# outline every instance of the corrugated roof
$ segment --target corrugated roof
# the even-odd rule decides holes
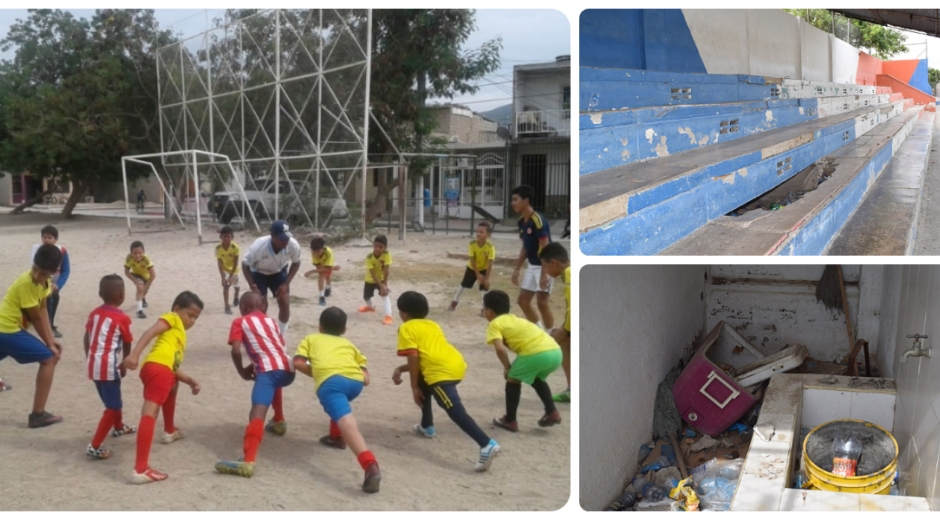
[[[889,25],[920,32],[940,38],[940,10],[936,9],[832,9],[836,12],[849,17],[882,25]]]

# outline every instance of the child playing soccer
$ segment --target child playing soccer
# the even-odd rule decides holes
[[[265,430],[264,419],[270,406],[274,407],[274,418],[267,429],[278,435],[286,434],[286,422],[283,415],[282,398],[282,389],[294,381],[295,375],[291,361],[286,352],[286,346],[276,321],[264,314],[265,299],[257,293],[248,292],[240,300],[240,317],[233,319],[229,337],[232,358],[238,373],[246,381],[254,380],[251,400],[252,404],[249,414],[249,423],[245,431],[243,448],[244,456],[242,461],[221,461],[214,466],[219,473],[238,475],[248,478],[253,476],[256,457]],[[247,366],[242,365],[241,349],[243,345],[252,363]]]
[[[163,445],[183,438],[183,433],[174,426],[174,419],[178,385],[180,381],[191,387],[193,395],[197,395],[201,388],[197,381],[179,370],[186,349],[187,331],[193,326],[204,308],[203,302],[192,292],[184,291],[175,298],[170,312],[163,314],[157,322],[144,333],[133,350],[120,365],[123,369],[137,370],[140,354],[152,340],[157,339],[140,370],[140,377],[144,385],[144,402],[138,429],[136,463],[131,482],[135,484],[144,484],[168,479],[168,475],[153,469],[149,466],[149,455],[154,434],[156,417],[162,409],[164,421]]]
[[[103,277],[99,283],[99,296],[104,303],[91,312],[87,321],[84,339],[84,349],[87,360],[87,367],[89,378],[94,381],[98,393],[104,405],[105,409],[92,440],[86,450],[86,456],[95,459],[108,459],[112,453],[101,445],[109,431],[114,438],[137,432],[136,428],[123,423],[122,413],[121,378],[125,376],[126,370],[120,367],[121,358],[126,358],[130,352],[133,339],[130,329],[131,322],[129,317],[119,309],[125,298],[124,282],[120,276],[114,274]]]
[[[305,273],[305,277],[310,277],[314,274],[318,274],[319,301],[319,305],[326,306],[326,298],[331,297],[331,286],[332,272],[340,270],[340,266],[334,266],[334,262],[332,249],[325,245],[325,240],[321,237],[314,237],[311,241],[310,245],[312,254],[312,262],[315,268]]]
[[[365,473],[362,490],[367,493],[379,492],[381,475],[375,456],[368,448],[353,416],[350,404],[370,382],[365,356],[348,340],[341,337],[346,331],[347,315],[337,307],[330,307],[322,312],[319,319],[319,333],[307,336],[299,345],[293,361],[296,370],[314,379],[317,397],[330,419],[330,433],[320,439],[320,443],[338,449],[344,449],[349,445]]]
[[[495,347],[496,355],[504,367],[506,402],[506,416],[492,420],[495,426],[514,432],[518,431],[516,415],[521,396],[521,383],[532,385],[545,407],[545,415],[537,422],[541,428],[561,424],[561,417],[555,406],[550,389],[546,381],[547,377],[559,368],[562,362],[562,354],[557,342],[537,325],[529,321],[510,314],[511,305],[509,295],[502,291],[493,291],[484,296],[484,316],[489,322],[486,334],[486,343]],[[514,361],[510,363],[508,356],[507,349],[517,354]]]
[[[397,385],[402,383],[401,375],[404,371],[410,373],[411,388],[414,401],[422,411],[421,423],[415,426],[415,432],[431,439],[435,435],[432,412],[432,396],[456,424],[480,446],[478,462],[474,468],[478,471],[486,471],[500,450],[499,444],[485,433],[467,413],[455,388],[464,377],[467,365],[459,351],[449,343],[439,325],[433,321],[426,319],[430,308],[425,295],[412,291],[407,291],[398,298],[397,304],[402,322],[398,332],[398,355],[407,358],[407,364],[397,367],[393,373],[393,382]]]
[[[68,253],[65,247],[57,244],[58,238],[58,230],[54,226],[48,225],[41,229],[41,243],[34,245],[30,254],[30,265],[33,265],[33,258],[41,245],[48,244],[54,245],[59,248],[62,254],[62,262],[59,268],[53,276],[51,285],[52,293],[49,297],[47,303],[50,324],[55,340],[63,337],[55,325],[56,312],[60,299],[61,291],[64,287],[70,275],[70,261]]]
[[[391,301],[388,288],[389,268],[392,262],[392,257],[387,250],[388,240],[384,235],[377,235],[373,242],[373,252],[366,256],[366,275],[363,295],[365,304],[359,308],[359,312],[374,312],[375,308],[372,301],[376,289],[382,298],[385,315],[382,324],[389,325],[393,324]]]
[[[61,422],[63,418],[47,412],[45,407],[52,385],[56,364],[61,357],[62,346],[55,341],[50,325],[47,308],[47,300],[52,292],[50,280],[62,263],[62,253],[55,245],[44,244],[36,251],[31,269],[18,277],[10,287],[0,305],[0,361],[9,356],[20,364],[39,363],[32,412],[27,420],[29,428],[44,427]],[[25,331],[31,322],[41,340]]]
[[[221,244],[217,245],[215,249],[215,257],[217,261],[220,275],[222,280],[223,294],[225,306],[225,313],[231,315],[232,313],[229,303],[229,287],[234,288],[234,296],[232,301],[232,305],[239,306],[239,287],[238,283],[239,253],[239,246],[233,241],[234,235],[232,228],[228,226],[224,226],[220,231]]]
[[[489,288],[489,278],[492,272],[492,263],[496,256],[495,248],[489,239],[492,232],[491,224],[487,221],[481,221],[476,227],[476,239],[469,244],[468,251],[470,258],[462,281],[450,305],[449,310],[455,310],[458,304],[460,296],[464,289],[472,289],[475,283],[479,282],[479,289],[485,297]]]
[[[543,269],[551,278],[563,277],[566,306],[566,312],[563,328],[553,328],[550,333],[560,346],[563,354],[563,362],[562,366],[565,374],[567,386],[565,391],[553,396],[554,402],[570,402],[570,389],[571,385],[570,366],[571,362],[570,343],[570,320],[571,316],[570,293],[570,263],[567,250],[559,243],[550,243],[543,248],[539,256]]]
[[[130,247],[130,254],[127,255],[124,266],[125,268],[125,276],[135,284],[136,288],[137,318],[146,319],[143,309],[147,307],[146,296],[156,276],[154,266],[149,258],[145,253],[142,241],[133,241]]]

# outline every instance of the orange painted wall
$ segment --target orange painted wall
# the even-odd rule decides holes
[[[915,70],[919,64],[921,60],[900,60],[894,61],[883,62],[881,74],[886,74],[894,77],[905,83],[910,83],[911,78]]]
[[[877,74],[887,73],[883,71],[883,62],[879,59],[863,52],[859,52],[858,68],[856,78],[857,84],[866,85],[877,85]]]

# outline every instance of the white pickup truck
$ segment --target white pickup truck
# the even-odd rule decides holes
[[[269,220],[273,217],[276,198],[276,184],[273,178],[263,177],[254,180],[254,187],[260,186],[260,189],[249,189],[251,180],[244,190],[244,197],[239,190],[217,192],[213,194],[209,202],[209,208],[215,215],[219,222],[227,224],[238,217],[244,221],[251,219],[247,211],[250,207],[256,218]],[[291,181],[297,193],[303,197],[310,186],[295,180],[280,179],[279,193],[281,198],[280,218],[287,218],[296,204],[296,197],[288,197],[288,207],[284,207],[285,195],[292,193]],[[330,216],[334,220],[348,218],[348,209],[344,201],[338,198],[320,197],[320,207],[332,208]]]

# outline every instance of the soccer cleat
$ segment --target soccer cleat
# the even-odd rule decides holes
[[[284,436],[287,431],[287,422],[285,421],[276,422],[272,419],[273,420],[269,420],[265,427],[265,431],[280,436]]]
[[[236,475],[247,478],[251,478],[253,476],[255,464],[241,461],[220,461],[215,466],[216,471],[221,474]]]
[[[341,437],[337,438],[332,437],[328,435],[320,438],[319,440],[320,444],[341,450],[346,449],[347,445],[345,441]]]
[[[166,480],[169,476],[167,474],[160,472],[148,467],[144,472],[140,473],[134,472],[131,478],[131,483],[136,484],[144,484]]]
[[[518,432],[518,425],[517,421],[507,421],[505,416],[493,419],[492,424],[497,427],[507,430],[511,432]]]
[[[28,428],[39,428],[48,426],[59,423],[63,421],[63,417],[54,415],[44,410],[41,414],[35,414],[31,413],[28,418]]]
[[[548,427],[556,425],[561,424],[562,420],[561,416],[557,409],[552,412],[545,414],[538,422],[539,427]]]
[[[226,306],[225,310],[225,314],[230,315],[234,314],[233,313],[231,307],[227,306]]]
[[[110,458],[111,452],[102,446],[96,449],[90,443],[86,450],[86,456],[93,459],[105,459]]]
[[[435,438],[435,430],[433,425],[429,426],[426,428],[422,427],[419,423],[414,428],[415,432],[427,438]]]
[[[148,308],[148,304],[145,298],[142,300],[142,304],[143,308]]]
[[[146,319],[147,317],[145,313],[141,310],[138,310],[136,316],[140,319]]]
[[[393,317],[391,316],[385,316],[382,323],[385,325],[392,325],[393,323]]]
[[[372,463],[366,468],[364,480],[362,486],[362,490],[366,493],[375,493],[379,491],[379,489],[381,478],[381,473],[377,463]]]
[[[458,302],[456,301],[452,301],[449,306],[448,310],[453,311],[457,308],[458,304]]]
[[[327,286],[325,289],[324,294],[326,297],[330,297],[331,295],[331,287]]]
[[[125,425],[121,430],[115,429],[111,431],[111,437],[116,438],[136,433],[137,431],[137,427],[129,425]]]
[[[570,389],[566,389],[565,391],[560,393],[553,396],[553,401],[559,403],[570,403]]]
[[[164,433],[164,434],[161,440],[162,444],[170,444],[185,437],[182,431],[177,429],[172,433]]]
[[[0,380],[0,391],[11,390],[12,390],[13,387],[1,379]]]
[[[480,472],[488,470],[493,460],[501,450],[500,445],[493,439],[491,439],[487,445],[480,449],[479,459],[475,467],[475,470]]]
[[[374,312],[375,308],[371,306],[365,305],[358,307],[358,312]]]
[[[327,304],[326,297],[321,295],[318,302],[320,306],[326,306]]]
[[[239,297],[237,296],[236,295],[233,299],[232,305],[234,306],[238,306],[240,301]]]

